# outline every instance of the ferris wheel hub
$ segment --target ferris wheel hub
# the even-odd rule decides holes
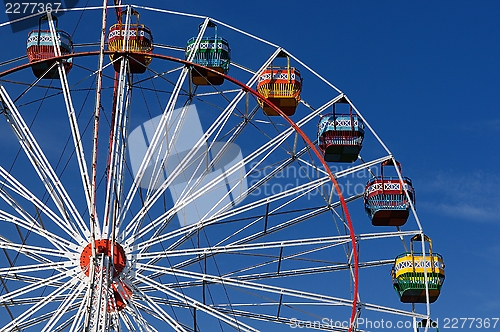
[[[108,239],[99,239],[94,241],[94,246],[96,250],[96,255],[103,255],[108,256],[111,260],[113,264],[114,269],[113,270],[115,276],[119,275],[124,269],[126,265],[126,257],[125,252],[121,245]],[[89,277],[90,269],[90,264],[92,256],[92,243],[88,243],[83,250],[80,257],[80,265],[85,275]]]

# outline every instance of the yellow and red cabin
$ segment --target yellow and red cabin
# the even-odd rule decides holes
[[[30,63],[34,63],[31,67],[34,75],[38,78],[49,79],[59,78],[59,73],[57,65],[55,65],[55,61],[44,61],[38,64],[37,61],[44,60],[48,60],[55,57],[56,53],[54,43],[50,29],[42,30],[41,28],[42,22],[49,19],[47,15],[45,15],[39,19],[39,29],[31,31],[28,35],[27,44],[27,56]],[[71,35],[58,29],[58,19],[52,14],[52,18],[55,25],[56,40],[56,44],[59,48],[61,55],[73,54],[73,43]],[[67,75],[73,66],[72,57],[60,60]]]
[[[257,91],[266,99],[279,108],[282,112],[288,116],[292,116],[295,112],[300,99],[300,95],[302,88],[302,79],[300,75],[300,71],[292,67],[270,67],[263,72],[259,77],[257,87]],[[268,106],[261,100],[258,100],[259,104],[262,108],[265,114],[269,116],[275,116],[280,115],[274,110]]]
[[[374,226],[401,226],[405,224],[409,216],[411,206],[410,201],[414,204],[415,200],[415,193],[410,179],[406,177],[390,177],[384,176],[383,171],[385,166],[394,165],[392,159],[381,164],[380,171],[380,175],[373,178],[368,182],[365,188],[364,198],[365,210],[369,216]],[[401,171],[401,165],[396,161],[396,165]]]
[[[443,259],[441,255],[432,252],[432,242],[430,238],[423,234],[424,242],[429,243],[429,253],[424,254],[420,253],[415,253],[413,249],[413,242],[422,240],[422,235],[415,235],[410,242],[410,251],[397,256],[392,271],[393,285],[403,303],[426,303],[428,294],[429,303],[435,302],[440,294],[445,277],[445,267]]]
[[[133,53],[152,53],[153,49],[153,37],[150,29],[146,26],[142,24],[139,24],[139,12],[132,10],[130,17],[135,17],[135,23],[127,24],[123,22],[128,12],[126,11],[122,12],[122,22],[113,25],[110,29],[108,37],[108,49],[113,52],[121,52],[119,51],[130,52],[127,56],[130,72],[139,74],[144,73],[151,62],[153,58],[149,55]],[[120,59],[121,55],[113,54],[110,57],[113,62],[113,66],[116,72],[120,71],[121,62]]]

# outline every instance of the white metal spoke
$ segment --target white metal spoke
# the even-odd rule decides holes
[[[349,242],[349,236],[340,236],[338,237],[330,237],[282,241],[266,242],[249,244],[235,245],[230,245],[218,247],[197,248],[180,250],[182,249],[160,252],[139,253],[136,257],[138,260],[145,259],[150,259],[163,256],[173,257],[178,256],[187,256],[208,254],[212,254],[236,252],[249,251],[261,249],[265,249],[287,247],[293,247],[334,243],[336,244]]]
[[[333,305],[349,306],[352,304],[352,300],[344,299],[336,297],[303,291],[287,288],[267,285],[241,280],[219,276],[211,275],[165,267],[151,266],[138,263],[138,266],[144,270],[154,272],[161,272],[167,274],[176,275],[177,277],[181,276],[198,280],[202,280],[218,284],[262,291],[270,293],[281,294],[288,296],[307,300],[318,301],[321,303]],[[360,305],[367,309],[376,311],[413,317],[417,315],[415,313],[406,311],[368,303],[360,303]],[[424,318],[424,315],[418,315],[418,317]]]
[[[18,218],[1,210],[0,211],[0,220],[6,221],[22,227],[35,233],[43,237],[53,244],[56,248],[60,248],[62,251],[62,248],[71,249],[69,250],[77,251],[78,247],[74,244],[61,237],[54,234],[41,227],[41,226],[34,222]]]
[[[216,141],[216,138],[212,139],[210,146],[208,146],[206,151],[201,159],[205,159],[205,156],[212,154],[211,161],[207,165],[204,160],[200,161],[196,169],[192,173],[191,177],[189,178],[183,191],[178,196],[177,200],[181,201],[189,195],[192,195],[195,189],[204,190],[204,188],[199,188],[199,184],[204,181],[209,172],[220,159],[231,145],[234,144],[235,139],[240,135],[242,131],[247,125],[247,121],[251,119],[256,114],[253,112],[246,119],[246,121],[242,121],[235,127],[231,136],[219,147],[212,149],[216,144],[221,143]],[[198,179],[194,181],[195,176],[199,171],[201,167],[203,170]],[[226,196],[230,194],[238,184],[237,184],[220,200],[224,200]],[[212,181],[221,183],[221,176],[220,176]],[[201,218],[203,220],[212,211],[208,211],[206,215]],[[226,170],[223,175],[225,177],[230,175]],[[245,169],[243,167],[239,167],[236,171],[241,171]],[[219,133],[224,124],[221,124]],[[214,149],[217,154],[213,155],[213,154]],[[207,188],[207,192],[211,191]]]
[[[70,288],[74,286],[78,279],[71,279],[63,285],[58,288],[51,293],[46,296],[42,301],[36,304],[22,314],[18,316],[15,320],[13,320],[2,328],[7,331],[12,329],[17,326],[22,324],[25,320],[47,305],[51,303],[54,298],[66,292],[68,287]]]
[[[68,258],[68,253],[63,251],[50,249],[46,248],[32,246],[12,243],[13,242],[4,242],[0,237],[0,249],[6,249],[13,250],[26,255],[35,254],[51,256],[63,258]]]
[[[73,304],[82,293],[87,286],[83,283],[76,284],[76,281],[66,287],[76,287],[73,291],[65,297],[64,301],[61,302],[58,309],[54,315],[50,319],[41,331],[42,332],[48,332],[53,331],[55,327],[58,322],[62,317],[64,315],[68,312],[73,310]]]
[[[67,278],[71,278],[70,282],[74,282],[74,275],[79,272],[75,269],[54,275],[38,283],[25,286],[10,292],[8,294],[0,295],[0,303],[2,303],[16,299],[23,295],[36,290],[43,287],[50,286],[54,286],[56,282],[58,282],[63,279]],[[64,290],[66,288],[62,285],[58,285],[58,291]],[[61,295],[58,292],[57,295]]]
[[[169,127],[175,126],[174,132],[169,137],[168,133],[162,133],[164,136],[157,151],[152,170],[152,174],[145,197],[146,202],[153,195],[156,190],[156,184],[160,181],[165,167],[165,163],[169,161],[171,153],[177,141],[181,126],[181,124],[185,123],[185,119],[187,114],[188,107],[183,106],[181,112],[176,119],[172,120],[173,114],[168,123]],[[162,152],[164,148],[166,149],[166,153],[163,156]],[[165,147],[165,145],[167,140],[169,145]],[[171,124],[172,121],[175,124]]]
[[[84,194],[86,199],[88,211],[92,210],[90,201],[91,197],[91,190],[90,179],[88,173],[80,132],[73,104],[73,102],[65,70],[62,62],[58,62],[58,71],[63,93],[72,135],[78,164],[80,171]],[[61,56],[61,52],[59,47],[56,29],[53,22],[51,12],[48,13],[50,31],[53,45],[56,56]]]
[[[76,230],[78,225],[80,230],[86,235],[88,235],[88,230],[84,222],[73,203],[69,195],[62,185],[55,172],[42,151],[22,117],[4,87],[0,85],[0,96],[7,107],[9,111],[8,120],[20,142],[21,146],[32,164],[36,172],[44,184],[51,197],[58,208],[61,215],[67,218],[66,223],[68,229]],[[73,220],[66,217],[68,211]]]
[[[247,243],[266,235],[280,230],[317,215],[324,212],[328,211],[328,208],[322,208],[318,210],[313,211],[308,214],[304,216],[293,219],[270,228],[266,231],[262,230],[257,233],[255,233],[244,238],[227,245],[226,247],[230,248],[237,245]],[[196,257],[184,261],[175,265],[174,268],[183,268],[200,261],[201,259],[200,257]],[[185,237],[177,241],[171,245],[166,249],[166,252],[173,251],[173,248],[176,248],[180,243],[185,241],[191,236],[188,233]],[[169,256],[159,253],[156,257],[151,259],[147,264],[149,265],[153,265],[162,258],[169,257]],[[201,257],[207,258],[215,255],[215,253],[211,253],[209,248],[205,248]],[[257,268],[271,263],[268,263],[251,267],[248,269]],[[339,241],[332,246],[335,246],[346,242],[344,241]],[[229,237],[221,241],[217,245],[217,246],[229,238]],[[256,221],[263,219],[262,217]]]
[[[268,156],[285,140],[295,131],[291,128],[288,128],[251,154],[229,169],[225,170],[224,174],[217,177],[207,184],[202,188],[198,188],[197,192],[193,193],[184,200],[178,202],[174,207],[142,229],[135,237],[142,237],[149,231],[154,228],[162,229],[161,224],[158,224],[159,221],[165,222],[167,220],[181,209],[205,194],[209,194],[210,190],[226,177],[231,175],[244,167],[244,165],[248,164],[255,160],[259,155],[264,154],[264,159]],[[302,126],[312,120],[320,111],[314,112],[297,122],[297,126]],[[166,186],[170,184],[169,178],[162,184]],[[184,159],[178,168],[183,164],[189,162]],[[218,211],[221,213],[227,208],[227,206]],[[249,188],[246,192],[248,193],[253,188]],[[325,183],[330,180],[325,177]],[[201,219],[204,225],[208,224]],[[335,97],[334,101],[338,99]]]
[[[101,254],[96,256],[91,260],[90,277],[90,282],[89,286],[91,295],[88,298],[88,306],[89,308],[85,323],[85,331],[103,331],[108,324],[110,323],[108,310],[110,279],[110,266],[109,257]]]
[[[16,327],[18,329],[35,328],[39,328],[39,324],[40,324],[46,321],[52,317],[57,312],[54,310],[47,313],[35,315],[36,316],[32,318],[25,321],[22,325]],[[38,302],[35,303],[38,303],[46,298],[44,297],[45,298],[40,298]],[[54,332],[60,332],[60,329],[55,329]]]
[[[129,210],[132,200],[138,189],[140,184],[143,179],[146,169],[153,158],[153,154],[157,151],[161,143],[162,133],[162,128],[165,128],[169,122],[173,112],[172,111],[175,106],[175,101],[181,91],[181,87],[188,73],[187,67],[183,69],[178,79],[171,96],[163,113],[153,137],[139,168],[127,195],[123,203],[123,208],[122,213],[118,216],[119,224],[116,226],[120,227],[126,212]],[[130,230],[135,228],[136,224],[140,218],[136,218],[135,220],[130,222],[127,227],[123,232],[120,238],[124,238],[130,231]]]
[[[221,313],[211,307],[193,299],[170,288],[166,287],[162,284],[155,281],[147,277],[142,275],[138,275],[138,279],[146,284],[156,288],[163,292],[167,295],[177,299],[187,304],[191,307],[201,310],[206,313],[212,315],[237,329],[243,331],[252,331],[256,332],[259,331],[241,322],[236,320],[232,317]]]
[[[103,231],[103,237],[107,238],[111,228],[114,236],[116,220],[113,219],[116,215],[118,211],[114,211],[121,203],[121,194],[123,170],[123,165],[125,162],[125,152],[124,154],[125,142],[122,134],[127,132],[127,116],[124,115],[125,91],[128,91],[128,86],[126,82],[127,74],[128,61],[125,57],[121,62],[120,72],[118,76],[118,81],[116,102],[116,107],[113,111],[114,115],[109,154],[109,168],[107,178],[106,194]]]
[[[3,279],[8,280],[15,281],[17,286],[21,285],[30,284],[36,284],[44,281],[46,277],[45,276],[37,277],[33,277],[31,272],[31,274],[30,275],[24,274],[17,274],[16,276],[12,277],[8,275]],[[54,282],[49,286],[54,287],[59,287],[63,283],[58,281],[59,282]],[[25,301],[23,300],[9,300],[10,302],[8,303],[21,303]],[[57,271],[60,272],[67,272],[67,270],[60,270],[62,271]]]
[[[145,227],[133,238],[139,238],[146,235],[152,229],[160,227],[162,222],[169,219],[180,210],[196,199],[207,193],[208,190],[222,180],[222,176],[219,176],[201,189],[181,202],[179,202],[170,210],[165,213]],[[228,176],[240,169],[245,164],[250,162],[260,153],[266,152],[268,154],[274,150],[276,147],[275,145],[273,149],[273,143],[279,146],[279,142],[284,140],[292,134],[293,130],[289,129],[275,138],[239,163],[236,164],[224,173]],[[314,189],[314,186],[321,185],[322,183],[318,184],[317,182],[321,182],[325,183],[330,180],[326,177],[325,178],[309,183],[303,185],[286,191],[280,194],[274,195],[275,199],[281,199],[289,194],[293,194],[297,192],[303,192],[303,190],[310,190]],[[199,223],[205,226],[213,223],[217,220],[213,220],[209,221],[203,221]],[[262,200],[265,203],[272,201],[272,198],[267,198]],[[249,209],[258,206],[258,204],[252,203]],[[128,246],[132,243],[132,239],[125,242]],[[192,225],[191,228],[198,228],[201,226],[197,224],[198,225]],[[221,215],[226,215],[228,214],[221,213]],[[270,148],[271,151],[265,151]],[[233,209],[233,215],[235,210]]]
[[[56,214],[34,194],[31,192],[11,175],[2,167],[0,165],[0,176],[4,177],[8,182],[0,181],[0,192],[4,192],[4,187],[18,194],[33,204],[42,212],[46,215],[61,229],[67,232],[73,238],[77,241],[81,243],[84,241],[80,234],[76,232],[72,229],[67,228],[65,221]]]
[[[279,261],[279,257],[265,263],[257,265],[254,267],[249,267],[242,271],[237,271],[230,273],[224,274],[224,277],[232,276],[233,279],[238,280],[243,280],[247,281],[279,278],[288,277],[298,277],[310,274],[315,274],[333,272],[348,270],[350,269],[350,264],[346,263],[340,264],[326,265],[319,267],[311,267],[299,269],[287,270],[280,270],[279,273],[277,271],[260,273],[246,274],[239,275],[240,272],[248,271],[257,268],[270,264],[275,264]],[[394,259],[387,259],[385,260],[380,260],[369,262],[360,262],[359,268],[369,268],[377,266],[382,266],[391,265],[394,263]],[[204,281],[188,281],[184,282],[169,283],[168,286],[174,288],[181,288],[198,287],[203,285],[203,283],[208,284]],[[282,258],[282,262],[287,259],[296,257],[298,255],[293,255]]]
[[[38,228],[42,231],[44,231],[42,227],[36,220],[36,219],[29,214],[2,188],[0,188],[0,197],[16,211],[23,219],[18,219],[13,216],[7,214],[0,210],[0,218],[8,218],[3,220],[8,220],[8,219],[12,220],[17,219],[13,222],[17,224],[23,223],[21,220],[23,220],[25,224],[29,225],[33,225]],[[51,241],[56,247],[61,247],[59,243]],[[17,220],[22,222],[16,222]]]
[[[317,188],[322,184],[327,182],[328,178],[324,178],[288,190],[283,192],[239,207],[206,220],[202,223],[185,226],[181,228],[150,239],[137,244],[137,248],[141,250],[156,243],[160,243],[167,240],[184,235],[189,236],[199,228],[208,226],[226,218],[230,218],[241,213],[254,209],[260,206],[263,206],[270,202],[278,201],[284,197],[298,195],[306,195],[308,192]],[[170,210],[167,215],[163,215],[159,218],[170,218],[173,214]]]
[[[170,175],[161,185],[152,197],[147,200],[141,210],[129,224],[124,231],[123,237],[129,235],[132,229],[136,229],[137,224],[171,183],[181,172],[184,168],[200,150],[204,145],[205,139],[215,134],[213,141],[217,138],[221,128],[220,123],[225,123],[236,105],[246,94],[242,90],[229,104],[217,119],[198,141],[188,153],[183,160],[173,171]],[[180,76],[167,106],[158,124],[153,138],[139,169],[138,174],[134,180],[134,184],[132,187],[134,193],[138,184],[142,179],[143,174],[152,157],[152,155],[158,148],[162,134],[162,128],[165,128],[171,117],[173,108],[172,97],[177,97],[180,90],[178,87],[184,80],[187,74],[187,69],[185,68]],[[265,63],[261,69],[266,68],[277,55],[279,51],[278,49]],[[254,84],[259,75],[254,75],[246,84],[250,86]],[[134,238],[142,236],[134,234]],[[228,176],[234,172],[228,171]],[[150,225],[150,227],[156,227],[156,225]],[[128,208],[127,204],[124,205]]]
[[[107,9],[108,9],[107,0],[103,1],[101,24],[102,22],[99,41],[100,45],[99,51],[98,66],[97,72],[94,109],[93,135],[92,138],[92,161],[91,184],[90,211],[89,209],[90,217],[90,235],[87,237],[91,239],[92,247],[92,256],[95,257],[95,249],[93,244],[96,237],[100,232],[100,227],[97,217],[96,205],[97,175],[97,155],[100,113],[102,106],[101,100],[102,92],[103,69],[104,65],[104,49],[106,37]]]
[[[175,331],[187,332],[187,331],[179,322],[174,319],[167,313],[154,301],[146,294],[139,291],[139,295],[147,306],[160,317],[164,321],[170,325]]]
[[[125,323],[131,330],[135,331],[135,329],[130,319],[130,318],[134,318],[134,321],[138,324],[140,331],[145,331],[149,332],[158,331],[154,327],[150,325],[140,312],[137,306],[138,305],[137,301],[130,301],[126,309],[126,313],[122,314],[121,317]]]
[[[198,280],[203,280],[214,283],[239,287],[272,293],[285,295],[304,299],[339,305],[352,306],[352,300],[335,297],[297,290],[281,287],[270,286],[242,280],[238,280],[231,278],[200,273],[159,266],[153,266],[137,263],[137,267],[147,271],[156,272],[161,272],[167,274],[191,278]]]
[[[201,137],[195,145],[161,185],[153,195],[146,200],[143,207],[130,222],[129,226],[125,231],[124,236],[129,235],[133,229],[137,229],[137,225],[138,223],[167,188],[182,172],[182,171],[192,160],[199,152],[201,148],[205,146],[205,142],[206,138],[211,137],[217,130],[221,128],[222,124],[225,123],[236,105],[236,102],[232,102],[225,110],[206,132],[203,137]],[[160,121],[149,149],[147,150],[149,151],[155,142],[156,133],[159,137],[161,133],[158,130],[164,127]],[[138,234],[134,233],[132,237],[133,239],[141,236],[144,231],[142,231]],[[149,230],[158,226],[152,223],[146,227]],[[243,98],[243,93],[241,93],[237,98]],[[215,140],[217,136],[213,139]]]
[[[74,318],[69,331],[74,332],[81,331],[83,327],[84,321],[83,323],[85,316],[87,307],[88,299],[91,293],[91,288],[87,287],[85,294],[83,298],[78,307],[78,310]]]
[[[36,297],[23,298],[7,301],[9,302],[1,303],[0,305],[13,305],[17,306],[22,305],[32,305],[37,303],[43,300],[44,298],[43,296],[40,296]],[[61,301],[61,298],[57,298],[53,301]]]
[[[71,244],[64,240],[60,242],[56,241],[56,238],[61,239],[54,234],[47,231],[42,226],[15,201],[12,197],[5,192],[3,188],[0,188],[0,197],[16,211],[22,218],[17,218],[2,211],[0,211],[0,218],[7,221],[8,220],[12,221],[15,224],[23,227],[29,231],[33,229],[37,234],[52,235],[47,238],[56,248],[62,248],[62,245],[67,244],[69,248],[73,248],[77,245]]]
[[[270,227],[265,230],[263,229],[257,232],[240,239],[234,242],[230,243],[230,245],[235,245],[249,242],[256,239],[264,234],[271,234],[275,232],[296,224],[303,221],[319,215],[330,210],[330,208],[322,206],[300,216],[291,219],[287,219],[284,221],[274,226]],[[316,189],[316,185],[312,189],[307,187],[307,190],[300,192],[300,196],[285,202],[273,210],[270,211],[271,216],[275,212],[277,212],[286,205],[293,204],[294,199],[307,195],[310,191]],[[253,225],[260,221],[264,220],[266,216],[262,215],[256,219],[252,222],[247,225],[245,225],[242,229]],[[234,237],[233,236],[237,234],[235,233],[220,241],[215,245],[219,245]],[[169,251],[170,250],[176,247],[177,242],[169,247]],[[280,199],[278,193],[275,199]],[[187,234],[185,237],[191,236],[191,234]],[[263,201],[261,205],[265,205]]]

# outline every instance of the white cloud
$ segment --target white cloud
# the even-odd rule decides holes
[[[461,130],[469,132],[477,133],[479,131],[485,133],[495,133],[500,131],[500,118],[495,118],[497,119],[480,119],[475,121],[473,120],[468,121],[465,123],[461,125]]]
[[[500,222],[500,175],[494,174],[487,174],[481,171],[470,173],[461,173],[454,171],[448,172],[438,172],[425,183],[419,185],[417,193],[417,199],[421,197],[416,206],[432,209],[436,212],[462,219],[480,222]]]

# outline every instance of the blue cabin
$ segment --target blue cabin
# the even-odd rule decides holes
[[[48,60],[56,56],[52,35],[49,29],[42,30],[41,27],[43,21],[48,21],[48,16],[45,15],[39,19],[39,26],[38,30],[33,30],[28,34],[27,45],[27,56],[30,63],[34,63],[31,67],[34,75],[38,78],[49,79],[59,78],[59,74],[57,66],[54,65],[56,61],[44,61],[38,64],[37,61],[44,60]],[[71,36],[67,33],[58,29],[58,21],[56,17],[52,15],[53,20],[56,30],[57,41],[56,42],[60,49],[61,55],[73,54],[73,44]],[[68,74],[72,67],[72,58],[61,59],[61,61],[66,74]]]
[[[365,188],[364,198],[365,210],[372,222],[373,226],[401,226],[405,224],[409,216],[411,205],[404,190],[406,190],[410,199],[413,204],[415,203],[415,193],[410,179],[406,177],[402,177],[402,182],[398,176],[385,176],[383,171],[385,166],[394,165],[392,159],[381,164],[380,171],[380,176],[373,177],[367,184]],[[401,171],[401,165],[396,161],[396,165]]]
[[[216,24],[209,22],[207,27],[214,28],[214,36],[210,37],[202,37],[198,47],[195,51],[196,41],[197,37],[193,37],[188,40],[186,50],[186,60],[194,51],[195,53],[192,62],[199,65],[212,69],[220,73],[227,74],[229,70],[230,60],[230,50],[229,43],[223,38],[218,36]],[[193,68],[191,71],[191,76],[193,84],[198,85],[221,85],[224,81],[224,77],[203,68]]]
[[[323,154],[325,162],[353,162],[357,160],[361,149],[364,137],[364,123],[358,115],[352,113],[352,105],[350,114],[335,114],[335,107],[333,114],[322,115],[318,125],[318,145]]]

